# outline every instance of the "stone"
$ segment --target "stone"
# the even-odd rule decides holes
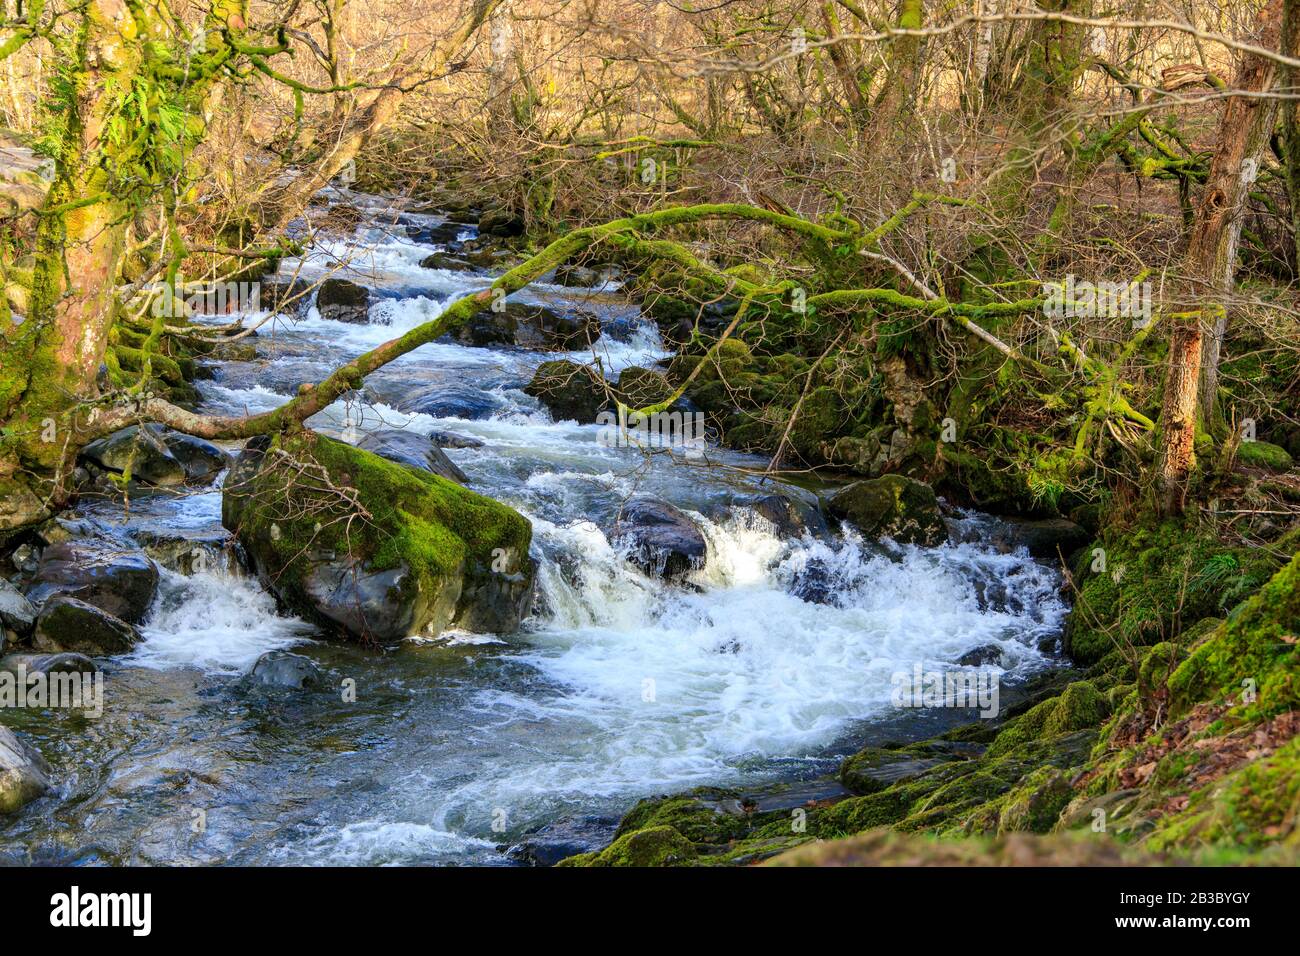
[[[665,502],[645,497],[634,497],[625,504],[611,535],[612,540],[630,543],[632,551],[631,560],[647,572],[667,579],[679,578],[705,565],[707,558],[707,544],[698,527],[684,512]]]
[[[80,539],[45,548],[27,597],[33,604],[43,606],[54,595],[64,594],[97,607],[130,624],[139,624],[148,612],[158,587],[159,571],[156,563],[139,550],[92,539]]]
[[[408,637],[435,637],[451,627],[480,632],[512,633],[531,606],[535,566],[530,558],[531,524],[516,511],[423,469],[404,466],[367,451],[307,431],[273,438],[261,436],[248,442],[223,487],[222,524],[235,533],[262,581],[286,606],[337,633],[365,641],[392,645]],[[305,466],[319,479],[295,484],[291,474]],[[366,519],[349,520],[364,508]],[[320,492],[332,484],[340,493]]]
[[[387,429],[367,434],[356,446],[390,460],[412,467],[423,469],[462,485],[467,484],[468,479],[464,472],[428,437],[415,432],[399,429]]]
[[[370,291],[366,288],[348,280],[336,278],[325,279],[317,292],[316,307],[323,319],[354,324],[367,324],[369,316]]]
[[[324,686],[324,674],[320,667],[308,657],[284,651],[273,651],[261,656],[254,665],[249,677],[251,683],[265,687],[292,689],[306,689]]]
[[[868,747],[845,760],[840,769],[840,779],[845,787],[856,794],[865,795],[881,791],[893,785],[914,779],[945,763],[950,762],[948,758],[918,756],[904,752],[872,747]]]
[[[1093,536],[1081,526],[1065,518],[1033,519],[1005,518],[1000,520],[1000,526],[994,533],[995,537],[1015,547],[1023,545],[1034,558],[1058,561],[1064,559],[1068,560],[1071,554],[1090,543]]]
[[[46,793],[51,787],[49,765],[35,749],[27,745],[5,726],[0,725],[0,813],[12,813]]]
[[[120,474],[130,466],[133,479],[157,486],[175,486],[190,480],[211,479],[228,466],[229,459],[225,452],[210,442],[155,424],[141,426],[130,426],[87,445],[80,453],[81,460]]]
[[[37,614],[36,608],[12,585],[6,579],[0,578],[0,624],[20,634],[24,634],[30,631],[34,625]]]
[[[836,518],[851,523],[870,538],[890,538],[901,544],[938,545],[947,540],[947,528],[939,512],[937,499],[932,488],[924,483],[901,475],[888,475],[878,478],[858,481],[839,489],[828,500],[828,511]]]
[[[140,635],[132,625],[93,605],[60,593],[46,602],[37,620],[33,645],[38,650],[48,654],[59,654],[67,652],[92,656],[110,656],[129,652],[139,640]]]
[[[474,346],[511,346],[542,351],[571,351],[588,347],[600,338],[601,332],[599,317],[593,313],[580,310],[561,312],[547,307],[517,302],[506,302],[503,310],[484,309],[453,331],[454,339],[464,344]]]
[[[81,673],[92,674],[98,672],[99,668],[91,658],[81,653],[67,652],[45,654],[29,654],[19,653],[9,654],[0,659],[0,670],[14,674],[23,673],[32,674]]]
[[[523,391],[539,400],[549,411],[555,421],[574,421],[580,424],[590,424],[595,422],[600,412],[612,404],[603,378],[592,368],[567,360],[543,362]]]
[[[522,216],[513,210],[506,208],[484,210],[479,219],[477,227],[480,235],[493,236],[504,238],[515,238],[521,236],[525,232],[526,224]]]
[[[467,260],[457,257],[445,252],[435,252],[422,260],[419,264],[422,268],[458,272],[475,270],[475,265]]]
[[[485,446],[485,442],[475,437],[463,435],[455,432],[435,429],[429,432],[428,438],[440,448],[480,448]]]

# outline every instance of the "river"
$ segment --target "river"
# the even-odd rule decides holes
[[[168,571],[136,652],[106,662],[107,705],[99,720],[62,712],[21,712],[10,725],[27,733],[55,768],[56,789],[0,827],[0,862],[270,864],[509,864],[508,848],[542,826],[565,820],[597,844],[637,798],[705,785],[752,787],[833,773],[840,756],[887,732],[921,734],[935,717],[900,713],[891,701],[891,675],[914,665],[945,666],[974,648],[998,644],[1009,685],[1056,663],[1038,644],[1058,632],[1065,614],[1057,573],[1024,554],[988,545],[986,517],[956,515],[954,543],[932,548],[864,542],[849,531],[785,541],[743,504],[775,491],[813,501],[809,490],[762,479],[763,460],[714,448],[698,460],[603,446],[596,426],[559,422],[521,389],[548,353],[429,344],[370,377],[363,393],[316,416],[310,425],[352,441],[376,427],[451,431],[483,440],[484,447],[447,449],[475,489],[520,509],[533,523],[539,587],[536,610],[517,634],[457,635],[382,651],[320,640],[311,626],[277,611],[274,600],[223,556],[219,487],[134,497],[128,514],[118,503],[83,501],[78,516],[130,541],[177,536],[212,550],[212,560],[191,576]],[[425,269],[417,264],[438,247],[393,226],[384,200],[350,194],[369,219],[351,236],[320,240],[280,271],[314,279],[335,267],[379,296],[366,325],[324,321],[314,309],[261,330],[256,361],[227,363],[201,385],[204,411],[228,413],[271,409],[337,364],[434,316],[449,300],[489,283],[488,275]],[[632,491],[657,496],[695,515],[710,545],[709,563],[683,587],[669,587],[627,563],[599,526]],[[596,349],[608,370],[649,365],[667,355],[653,324],[614,289],[575,290],[542,283],[521,297],[555,304],[577,299],[599,312],[605,332]],[[285,647],[310,657],[329,675],[324,690],[274,693],[243,677],[262,653]],[[804,600],[814,572],[830,599]],[[345,702],[338,688],[355,680],[356,702]]]

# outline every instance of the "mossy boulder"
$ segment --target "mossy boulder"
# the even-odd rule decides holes
[[[570,420],[582,424],[594,424],[599,413],[610,405],[609,393],[604,379],[591,367],[567,360],[542,362],[524,391],[547,407],[556,421]]]
[[[334,631],[362,640],[391,643],[413,636],[435,636],[450,627],[505,634],[514,631],[530,606],[535,568],[529,556],[531,525],[510,508],[431,473],[398,464],[361,449],[306,431],[251,440],[228,476],[223,493],[223,524],[238,536],[260,577],[287,606]]]
[[[743,836],[749,828],[747,820],[740,811],[741,805],[736,793],[710,788],[702,788],[690,794],[642,800],[623,817],[615,838],[650,828],[670,826],[694,844],[723,844]]]
[[[828,501],[828,510],[834,517],[848,521],[870,538],[890,537],[899,543],[937,545],[947,540],[947,531],[933,489],[924,483],[901,475],[887,475],[879,478],[855,482],[837,491]]]
[[[1242,441],[1237,450],[1236,459],[1238,464],[1272,471],[1288,471],[1293,465],[1292,455],[1284,448],[1262,440]]]
[[[1040,739],[1044,740],[1100,725],[1110,713],[1109,703],[1104,695],[1089,681],[1077,681],[1067,686],[1062,694],[1039,703],[1025,713],[1017,717],[1003,729],[988,750],[989,756],[996,756],[1010,752],[1025,742]]]
[[[561,861],[558,866],[603,867],[661,867],[689,863],[697,857],[697,851],[692,842],[672,826],[662,825],[634,831],[620,837],[604,850],[597,853],[583,854]]]
[[[0,723],[0,814],[12,813],[47,792],[50,786],[50,767],[37,751],[27,745],[5,726]]]
[[[1049,767],[1032,772],[1006,799],[998,817],[998,833],[1024,831],[1040,833],[1049,832],[1056,824],[1062,812],[1074,796],[1067,776],[1058,769]]]
[[[140,635],[132,625],[92,604],[59,593],[48,600],[37,619],[33,640],[34,648],[46,654],[76,653],[92,656],[111,656],[130,652],[139,640]]]

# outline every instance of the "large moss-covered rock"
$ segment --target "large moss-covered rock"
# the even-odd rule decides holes
[[[130,426],[87,445],[79,455],[82,460],[112,472],[123,473],[129,468],[133,479],[157,486],[173,486],[192,480],[210,479],[228,465],[228,458],[222,450],[208,442],[156,424]]]
[[[390,644],[410,636],[435,636],[450,627],[501,634],[514,631],[530,606],[535,567],[528,555],[532,526],[512,509],[433,474],[391,462],[369,452],[308,432],[251,440],[225,482],[222,523],[237,534],[260,576],[290,609],[355,638]]]
[[[612,404],[607,382],[591,367],[566,360],[542,362],[524,391],[544,404],[556,421],[574,421],[580,424],[594,423],[599,413]]]
[[[828,509],[834,517],[850,522],[870,538],[889,537],[901,543],[935,545],[947,540],[947,533],[933,489],[924,483],[901,475],[888,475],[878,478],[855,482],[839,490],[829,499]]]
[[[0,725],[0,814],[11,813],[45,793],[50,787],[50,768],[40,754],[17,738],[7,727]]]
[[[47,654],[61,654],[66,652],[94,656],[110,656],[130,652],[139,640],[139,634],[132,625],[96,606],[61,593],[47,601],[36,623],[32,646]]]
[[[1236,457],[1238,464],[1273,471],[1287,471],[1293,464],[1291,454],[1283,447],[1263,441],[1256,440],[1248,442],[1242,442],[1238,448]]]
[[[635,831],[622,836],[602,852],[583,854],[561,861],[560,866],[603,867],[660,867],[686,863],[693,860],[698,853],[690,841],[672,826],[662,825]]]

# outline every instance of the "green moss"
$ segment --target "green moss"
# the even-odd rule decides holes
[[[1108,536],[1086,549],[1074,574],[1080,590],[1065,631],[1067,650],[1077,662],[1092,663],[1116,648],[1125,650],[1176,638],[1188,627],[1205,617],[1221,615],[1228,607],[1259,586],[1276,567],[1269,555],[1243,548],[1225,546],[1207,532],[1172,521]],[[1091,571],[1099,549],[1105,552],[1105,571]]]
[[[278,591],[295,608],[310,611],[314,605],[303,581],[321,561],[348,559],[371,573],[403,568],[401,599],[417,607],[416,616],[440,627],[463,612],[489,621],[496,608],[457,604],[479,583],[493,590],[533,572],[528,554],[532,525],[513,509],[424,470],[407,467],[309,431],[276,437],[247,468],[241,461],[226,482],[223,497],[223,524],[236,531]]]
[[[1220,699],[1232,699],[1246,705],[1252,715],[1266,716],[1300,706],[1300,651],[1295,641],[1300,634],[1300,557],[1299,553],[1254,596],[1237,609],[1206,639],[1196,646],[1168,680],[1173,713],[1183,713],[1199,702]]]
[[[697,855],[697,851],[690,841],[673,827],[664,825],[635,831],[618,838],[603,851],[578,855],[561,861],[558,866],[585,867],[661,867],[683,864],[693,861]]]
[[[1300,817],[1300,738],[1294,738],[1269,756],[1253,762],[1192,794],[1184,810],[1159,820],[1155,830],[1146,840],[1147,845],[1158,850],[1175,847],[1189,849],[1216,845],[1257,850],[1277,841],[1296,844]]]
[[[704,787],[688,795],[642,800],[624,817],[616,834],[616,838],[638,830],[666,826],[670,826],[694,843],[722,844],[744,835],[751,828],[744,817],[723,811],[718,805],[725,800],[739,804],[736,794]]]
[[[997,832],[1002,833],[1017,831],[1045,833],[1050,831],[1073,796],[1073,791],[1065,774],[1055,768],[1046,767],[1035,771],[1028,776],[1006,797],[998,815]]]
[[[1088,680],[1069,684],[1062,695],[1041,702],[1015,720],[1000,733],[988,751],[990,756],[1010,753],[1025,742],[1049,738],[1100,725],[1110,713],[1108,700]]]
[[[1292,466],[1293,462],[1290,454],[1282,447],[1264,441],[1256,440],[1241,443],[1237,450],[1236,459],[1239,464],[1274,471],[1288,471]]]

